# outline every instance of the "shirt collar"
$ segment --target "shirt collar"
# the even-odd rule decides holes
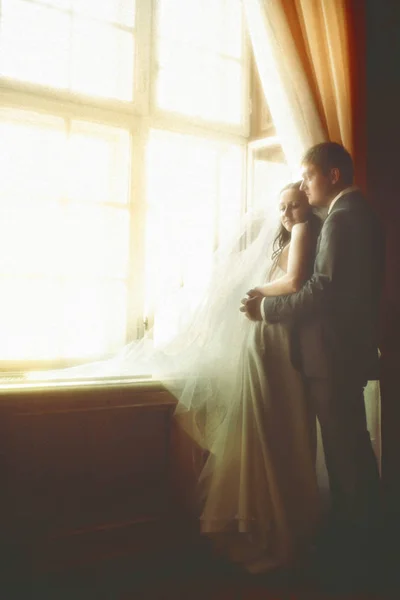
[[[330,213],[335,203],[343,196],[348,193],[359,190],[358,186],[354,185],[353,185],[344,189],[336,196],[335,196],[330,205],[328,209],[328,214]]]

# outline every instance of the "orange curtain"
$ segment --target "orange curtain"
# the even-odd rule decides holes
[[[356,182],[365,188],[365,17],[364,0],[276,0],[269,2],[262,0],[243,0],[249,14],[249,6],[259,13],[259,19],[269,23],[274,35],[280,38],[275,45],[275,66],[284,83],[289,76],[294,82],[297,99],[292,99],[293,90],[287,85],[288,102],[292,105],[294,120],[301,122],[308,121],[308,130],[312,133],[312,123],[315,119],[315,110],[321,124],[324,138],[342,143],[351,153],[355,162]],[[307,95],[313,98],[313,111],[302,103],[300,111],[296,100]],[[248,22],[252,44],[261,78],[260,65],[263,57],[257,56],[255,36]],[[262,82],[267,102],[269,103],[268,81]],[[309,146],[322,140],[318,139],[307,140]]]
[[[295,39],[297,39],[299,53],[308,76],[310,86],[313,90],[320,116],[330,140],[341,142],[350,152],[354,159],[357,184],[364,188],[366,181],[366,101],[365,38],[365,5],[363,0],[283,0],[282,2]]]
[[[321,118],[325,126],[329,139],[342,142],[352,152],[350,84],[349,69],[349,61],[347,39],[348,34],[345,2],[341,0],[296,0],[292,2],[284,0],[283,4],[285,8],[288,19],[292,19],[296,15],[305,53],[304,59],[309,62],[308,73],[311,78],[312,87],[316,96]]]

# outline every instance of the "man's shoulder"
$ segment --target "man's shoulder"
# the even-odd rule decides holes
[[[335,204],[325,220],[324,225],[330,224],[332,226],[338,223],[350,221],[357,219],[363,215],[370,214],[372,210],[361,191],[355,190],[347,193],[337,200]]]
[[[359,210],[359,209],[368,208],[368,203],[365,197],[361,191],[357,189],[347,192],[340,197],[334,205],[330,214],[332,214],[338,211]]]

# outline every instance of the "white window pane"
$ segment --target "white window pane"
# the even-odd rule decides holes
[[[254,211],[261,214],[276,215],[278,218],[278,205],[277,200],[279,192],[291,179],[290,175],[290,171],[287,165],[281,162],[270,160],[256,159],[253,164],[252,191],[252,197],[250,200]]]
[[[106,282],[100,283],[77,280],[63,286],[63,309],[59,334],[62,348],[61,354],[64,358],[96,356],[113,351],[125,344],[127,304],[127,296],[126,285],[121,282]]]
[[[152,299],[166,286],[170,289],[177,288],[183,283],[205,281],[208,275],[215,241],[214,220],[214,212],[217,192],[216,151],[212,143],[187,136],[157,132],[153,132],[149,143],[148,154],[147,184],[149,205],[147,239],[148,279],[149,293]]]
[[[68,143],[68,150],[66,195],[68,199],[83,202],[104,202],[127,203],[128,199],[130,172],[130,141],[128,132],[121,129],[86,124],[74,121],[72,125]]]
[[[107,353],[121,346],[125,341],[127,297],[125,284],[118,282],[89,283],[76,281],[63,285],[56,281],[38,279],[26,280],[11,278],[0,280],[0,292],[2,300],[2,310],[0,314],[0,360],[36,360],[66,358],[83,358]]]
[[[12,205],[6,206],[2,205],[0,209],[0,277],[7,275],[56,275],[62,268],[60,231],[62,226],[62,215],[60,206],[52,202],[43,202],[36,205]]]
[[[243,172],[244,150],[238,146],[228,145],[221,149],[219,164],[219,183],[218,228],[218,241],[221,246],[231,241],[233,236],[238,230],[243,211]]]
[[[71,4],[74,11],[80,14],[107,21],[121,24],[130,27],[134,27],[135,19],[135,0],[71,0]]]
[[[44,280],[28,280],[9,278],[0,280],[0,296],[2,300],[2,309],[0,313],[0,360],[50,359],[59,357],[60,299],[60,288],[58,283]]]
[[[83,19],[74,20],[71,62],[72,62],[71,84],[72,90],[90,95],[114,98],[124,100],[132,100],[133,94],[134,60],[134,40],[132,34],[111,26]]]
[[[0,114],[0,283],[2,310],[0,318],[0,360],[55,359],[62,357],[87,357],[111,351],[125,341],[127,300],[126,285],[128,270],[130,231],[130,215],[128,203],[130,164],[130,135],[122,129],[78,121],[67,124],[64,120],[16,110],[1,109]],[[117,203],[120,207],[105,206],[104,202]]]
[[[42,203],[37,206],[23,207],[17,206],[3,207],[0,211],[0,276],[7,274],[75,276],[79,274],[89,276],[127,277],[129,248],[129,215],[127,211],[103,207],[99,208],[75,205],[64,208],[50,203]]]
[[[243,53],[243,13],[241,0],[220,0],[220,9],[221,29],[219,33],[218,40],[219,43],[218,48],[221,53],[227,56],[233,57],[238,59],[242,57]]]
[[[33,117],[23,111],[5,111],[0,111],[0,171],[1,175],[0,194],[0,203],[7,206],[11,203],[33,203],[39,200],[57,200],[61,197],[65,159],[65,134],[63,121],[55,119],[53,124],[50,119],[44,119],[37,123],[33,123]]]
[[[240,59],[243,53],[243,38],[242,34],[243,20],[241,0],[159,0],[157,15],[157,30],[158,36],[179,42],[183,42],[201,49]]]
[[[65,89],[68,85],[68,53],[70,33],[70,18],[68,14],[30,2],[22,0],[2,0],[2,14],[0,46],[0,71],[2,75],[27,81]]]
[[[86,205],[73,204],[65,207],[59,235],[61,241],[63,258],[61,270],[65,275],[72,276],[80,275],[85,276],[106,276],[126,278],[127,276],[129,249],[129,211],[124,210]]]
[[[219,98],[220,102],[217,111],[217,115],[224,115],[224,120],[230,123],[240,124],[242,120],[244,95],[243,92],[243,72],[241,64],[228,59],[224,60],[219,61]]]
[[[173,44],[165,40],[160,40],[159,46],[160,66],[157,84],[157,98],[160,108],[194,116],[209,118],[217,112],[219,89],[217,64],[212,56],[194,51],[183,45]]]
[[[159,45],[160,67],[157,84],[157,98],[160,108],[184,114],[222,122],[235,123],[240,123],[242,116],[242,68],[240,63],[227,59],[223,59],[209,53],[200,52],[189,47],[161,39]]]
[[[125,30],[118,25],[134,26],[135,4],[134,0],[119,1],[107,0],[95,3],[85,0],[84,4],[76,2],[84,11],[72,13],[58,8],[68,8],[68,4],[61,1],[52,3],[54,8],[26,0],[3,0],[1,18],[0,55],[0,75],[61,89],[65,89],[90,95],[129,101],[133,99],[134,55],[135,48],[133,32]],[[94,18],[86,18],[84,13]],[[116,25],[107,24],[112,22]]]
[[[173,335],[174,329],[182,316],[180,312],[179,296],[183,293],[187,302],[196,304],[209,280],[213,264],[213,254],[218,243],[223,243],[237,225],[241,214],[243,157],[241,148],[190,136],[152,131],[148,147],[147,178],[148,208],[146,226],[146,312],[155,315],[155,338],[158,343]]]
[[[206,49],[210,49],[216,51],[218,47],[218,36],[220,32],[220,25],[218,17],[219,7],[219,0],[160,0],[159,4],[158,21],[158,33],[160,36],[194,45]]]

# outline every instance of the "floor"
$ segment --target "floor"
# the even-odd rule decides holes
[[[151,565],[147,560],[143,565],[129,557],[116,557],[95,565],[82,567],[72,571],[27,577],[17,560],[0,579],[0,600],[182,600],[327,600],[337,598],[343,600],[398,600],[400,596],[400,586],[398,580],[400,556],[393,552],[386,564],[386,572],[375,591],[343,591],[322,578],[304,569],[260,576],[246,575],[220,559],[212,556],[203,546],[193,550],[168,556],[158,556]]]

